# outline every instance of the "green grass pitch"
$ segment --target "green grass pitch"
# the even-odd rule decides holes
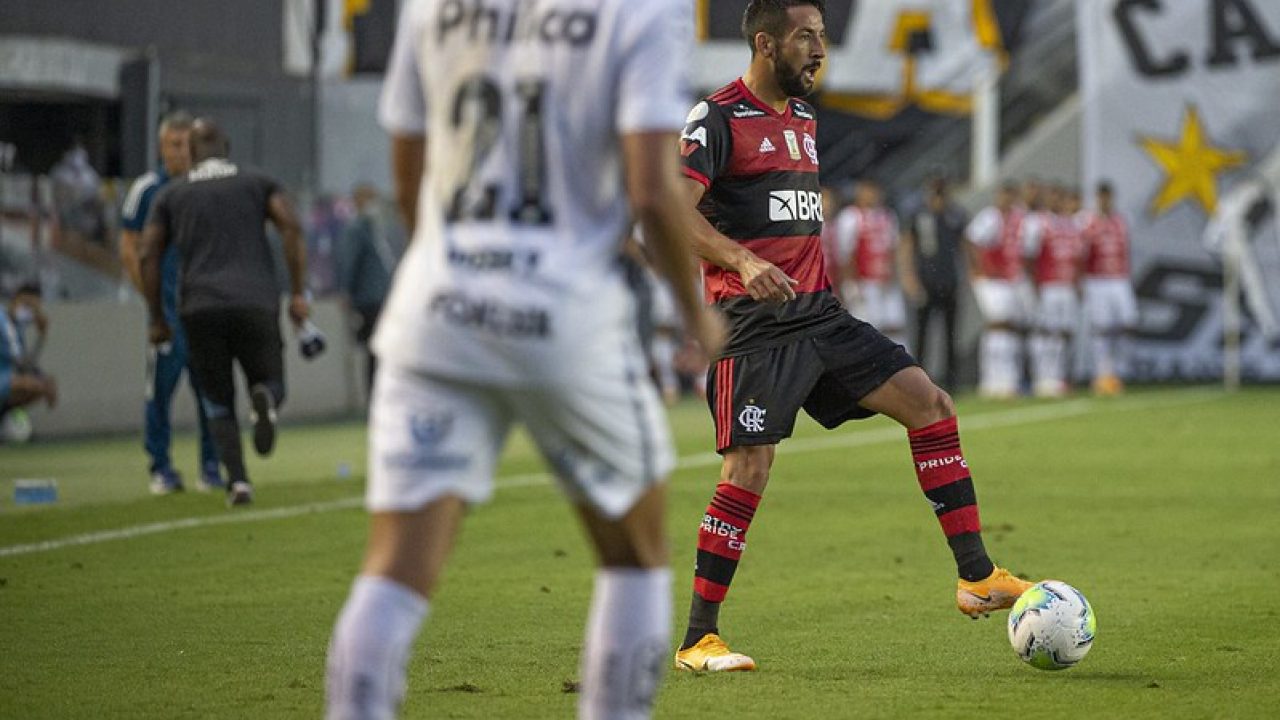
[[[1098,641],[1081,665],[1061,673],[1043,673],[1018,662],[1006,640],[1004,615],[974,623],[954,610],[954,568],[936,521],[917,488],[902,431],[879,418],[827,433],[806,420],[783,446],[721,621],[727,640],[759,661],[758,673],[697,677],[669,672],[656,705],[659,718],[937,718],[1041,716],[1083,718],[1275,718],[1280,710],[1280,390],[1266,387],[1229,395],[1202,389],[1141,390],[1119,399],[1007,404],[961,401],[961,433],[978,491],[989,551],[1015,573],[1066,580],[1087,595],[1098,614]],[[323,666],[328,634],[362,554],[365,517],[359,507],[366,439],[362,425],[285,427],[274,458],[252,463],[259,500],[248,512],[232,512],[208,494],[148,497],[141,442],[132,438],[0,448],[0,718],[318,718],[322,712]],[[496,500],[470,516],[411,664],[406,717],[485,718],[572,717],[577,660],[593,565],[579,528],[525,438],[516,436],[503,462]],[[674,645],[688,603],[696,528],[717,476],[709,416],[702,404],[690,401],[671,413],[683,464],[671,481],[669,527],[675,572]],[[61,497],[54,506],[14,507],[12,480],[55,477]],[[174,456],[190,477],[196,453],[190,436],[178,438]]]

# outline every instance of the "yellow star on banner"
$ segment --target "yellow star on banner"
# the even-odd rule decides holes
[[[1172,141],[1166,141],[1147,136],[1139,136],[1140,144],[1165,173],[1165,181],[1159,193],[1153,198],[1150,211],[1156,217],[1162,215],[1183,200],[1195,199],[1207,216],[1212,214],[1217,204],[1217,176],[1231,168],[1243,165],[1249,160],[1246,152],[1213,147],[1211,138],[1207,137],[1195,106],[1189,105],[1184,115],[1179,139]]]

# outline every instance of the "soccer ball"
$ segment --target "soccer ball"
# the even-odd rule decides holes
[[[1015,652],[1021,659],[1034,667],[1044,670],[1061,670],[1075,665],[1089,652],[1096,632],[1096,619],[1090,604],[1079,591],[1063,582],[1050,580],[1038,583],[1022,594],[1011,610],[1008,621],[1008,637]]]

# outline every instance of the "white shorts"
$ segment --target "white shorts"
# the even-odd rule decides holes
[[[896,283],[877,281],[864,281],[857,283],[857,295],[851,309],[853,315],[883,331],[898,331],[904,329],[906,324],[906,311],[903,293]]]
[[[1086,278],[1084,282],[1084,303],[1090,327],[1096,331],[1104,331],[1135,327],[1138,322],[1138,311],[1136,299],[1130,281],[1125,278]]]
[[[987,324],[1000,324],[1023,325],[1033,317],[1035,300],[1033,291],[1026,282],[979,278],[974,280],[973,285],[976,300],[981,314]]]
[[[1074,285],[1067,283],[1051,283],[1040,286],[1037,310],[1037,328],[1044,331],[1058,333],[1070,333],[1076,331],[1079,320],[1079,302]]]
[[[674,466],[674,455],[661,401],[636,356],[635,361],[598,363],[599,372],[581,375],[573,385],[514,388],[452,380],[391,365],[380,368],[373,395],[369,436],[369,475],[365,502],[369,511],[413,511],[445,495],[455,495],[472,504],[488,501],[494,492],[494,469],[513,421],[522,421],[558,478],[563,490],[576,502],[585,503],[611,520],[624,516],[648,489],[665,477]]]

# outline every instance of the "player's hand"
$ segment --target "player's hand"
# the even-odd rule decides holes
[[[727,326],[720,312],[710,307],[703,306],[698,308],[694,317],[690,318],[687,325],[693,338],[705,357],[701,360],[708,361],[717,356],[724,347],[727,341]]]
[[[165,320],[161,319],[151,323],[149,331],[149,342],[154,346],[159,346],[172,341],[172,331]]]
[[[305,296],[301,294],[295,294],[291,298],[288,310],[289,315],[295,326],[301,326],[310,317],[310,306]]]
[[[752,298],[759,301],[782,303],[796,298],[795,287],[799,283],[774,265],[752,254],[739,264],[738,271],[745,289]]]

